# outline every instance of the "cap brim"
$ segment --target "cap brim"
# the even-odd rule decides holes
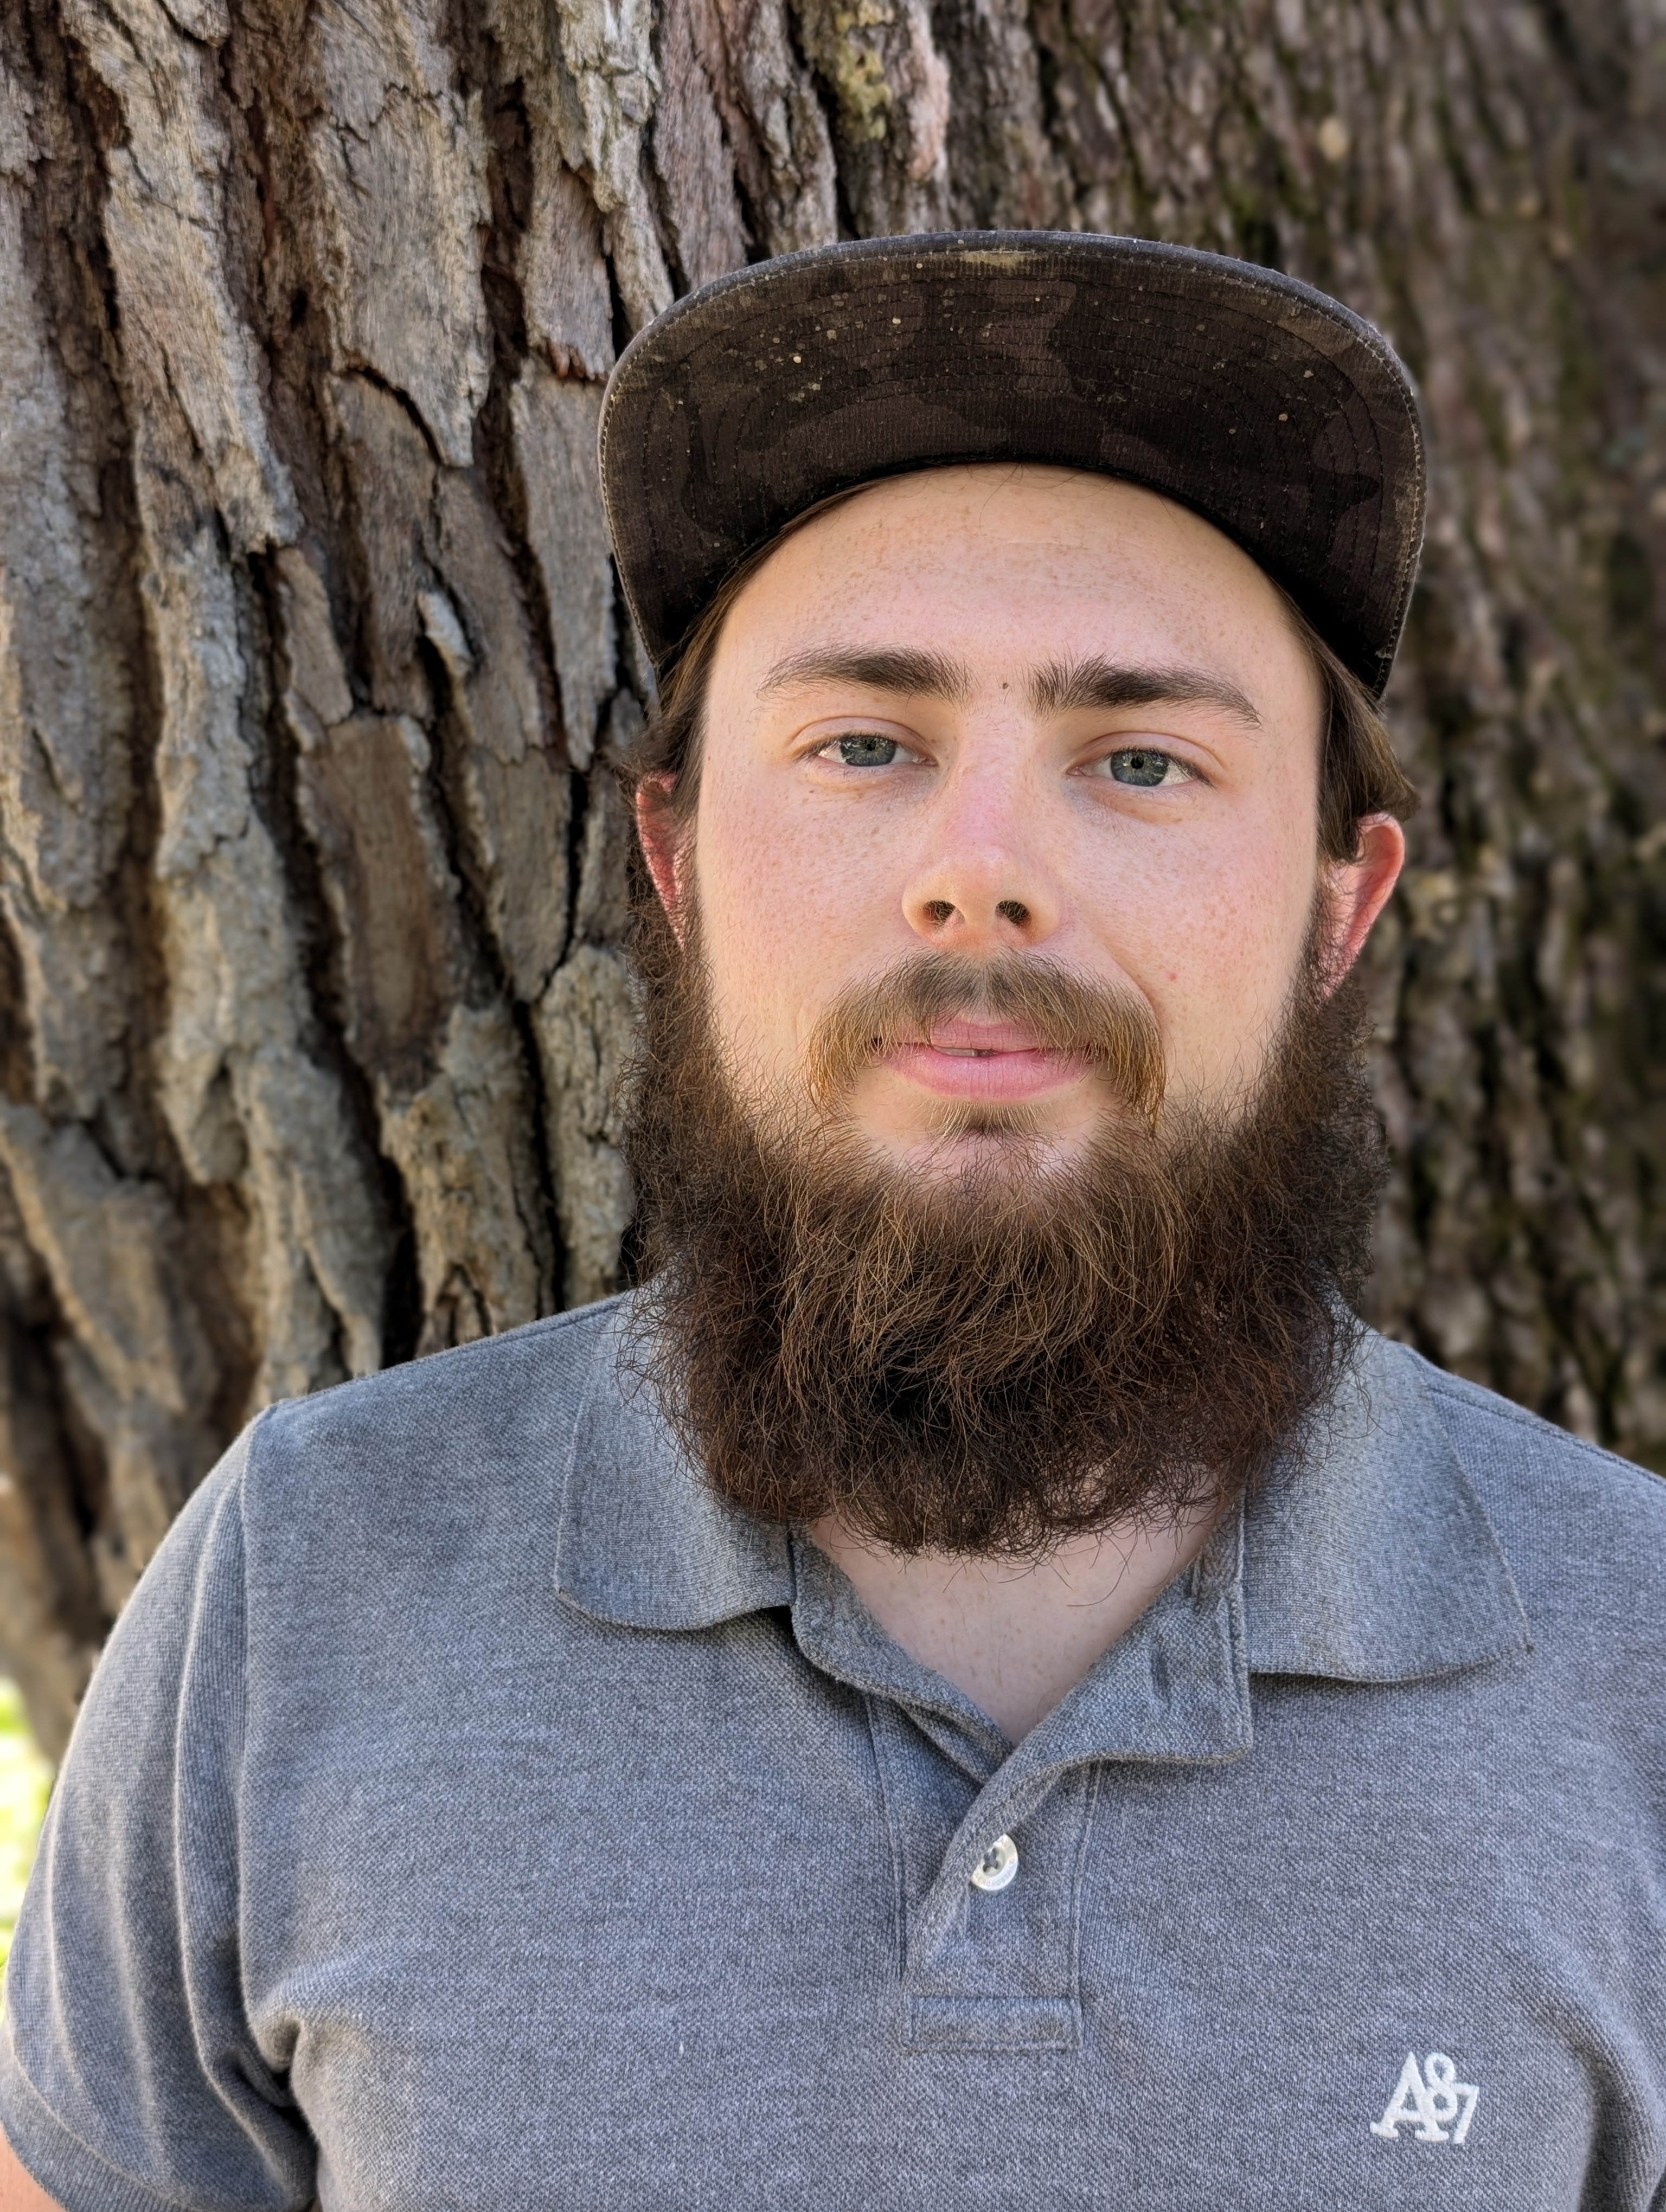
[[[1381,335],[1337,301],[1275,271],[1191,249],[1092,234],[996,233],[859,240],[761,263],[711,284],[672,308],[629,345],[611,377],[599,434],[602,486],[623,586],[647,649],[661,671],[735,565],[821,499],[884,476],[953,463],[1023,461],[1081,467],[1130,479],[1183,502],[1239,544],[1286,591],[1346,665],[1380,696],[1403,624],[1422,537],[1425,463],[1416,402],[1408,375]]]

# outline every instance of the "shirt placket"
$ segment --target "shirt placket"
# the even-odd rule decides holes
[[[805,1656],[865,1694],[896,1868],[900,1944],[899,2040],[917,2051],[1070,2051],[1081,2044],[1079,1967],[1081,1898],[1097,1793],[1109,1762],[1118,1759],[1207,1761],[1239,1757],[1250,1747],[1249,1691],[1243,1638],[1238,1530],[1234,1523],[1016,1749],[943,1678],[912,1661],[879,1630],[842,1578],[807,1547],[800,1559],[793,1626]]]
[[[1068,2050],[1079,2045],[1081,2028],[1079,1962],[1081,1873],[1099,1770],[1085,1761],[1030,1778],[1014,1777],[1012,1758],[1000,1762],[982,1785],[949,1763],[898,1702],[874,1696],[868,1705],[898,1873],[902,1928],[900,2038],[905,2048],[920,2051]]]

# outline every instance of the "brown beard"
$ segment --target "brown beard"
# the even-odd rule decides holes
[[[1380,1127],[1359,1068],[1365,1000],[1357,981],[1322,988],[1317,932],[1255,1097],[1231,1109],[1163,1107],[1161,1045],[1145,1005],[1028,955],[976,963],[927,954],[836,1006],[813,1041],[805,1102],[739,1101],[714,1040],[696,937],[684,952],[652,918],[644,922],[645,1034],[626,1141],[640,1202],[645,1270],[635,1357],[718,1495],[763,1520],[805,1523],[832,1513],[859,1534],[895,1549],[1025,1556],[1127,1517],[1151,1522],[1235,1498],[1301,1452],[1304,1432],[1354,1345],[1375,1202],[1385,1172]],[[922,1037],[933,1019],[964,1009],[1021,1019],[1043,1043],[1086,1055],[1109,1093],[1103,1131],[1067,1167],[1047,1163],[1019,1109],[949,1109],[944,1133],[984,1129],[983,1164],[933,1175],[891,1164],[854,1136],[839,1108],[860,1068],[889,1042]]]

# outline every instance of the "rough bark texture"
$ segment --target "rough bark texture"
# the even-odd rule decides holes
[[[1390,712],[1427,799],[1405,889],[1377,941],[1378,1091],[1400,1161],[1383,1221],[1377,1317],[1444,1361],[1645,1458],[1666,1454],[1666,1133],[1661,1110],[1666,823],[1656,578],[1666,550],[1666,0],[0,0],[0,1650],[56,1748],[101,1634],[193,1481],[259,1406],[602,1293],[616,1282],[629,1207],[610,1093],[629,1032],[623,814],[605,763],[642,714],[647,684],[610,576],[592,455],[601,383],[622,341],[681,290],[752,258],[852,233],[962,224],[1098,227],[1210,245],[1310,276],[1383,324],[1422,380],[1435,459],[1432,544]]]

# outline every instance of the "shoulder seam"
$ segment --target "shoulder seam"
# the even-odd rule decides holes
[[[481,1353],[502,1344],[512,1335],[524,1338],[537,1334],[552,1334],[577,1326],[582,1322],[597,1317],[602,1306],[612,1306],[629,1293],[618,1293],[611,1299],[538,1317],[512,1330],[505,1330],[462,1345],[447,1347],[448,1355],[456,1358]],[[386,1373],[395,1370],[385,1369],[377,1371]],[[404,1364],[416,1364],[413,1360]]]
[[[1464,1389],[1451,1386],[1462,1382],[1424,1360],[1426,1386],[1432,1395],[1483,1416],[1523,1427],[1584,1456],[1602,1462],[1629,1475],[1640,1475],[1653,1484],[1663,1480],[1651,1470],[1598,1443],[1579,1436],[1478,1384],[1468,1387],[1484,1394],[1487,1402],[1478,1405]]]
[[[249,1425],[249,1433],[271,1416],[294,1407],[317,1405],[340,1391],[352,1389],[423,1366],[429,1358],[463,1359],[471,1355],[483,1355],[503,1346],[511,1339],[558,1333],[599,1317],[602,1309],[617,1304],[628,1293],[621,1292],[611,1299],[538,1317],[533,1321],[425,1356],[402,1360],[320,1389],[276,1401],[259,1410]]]

